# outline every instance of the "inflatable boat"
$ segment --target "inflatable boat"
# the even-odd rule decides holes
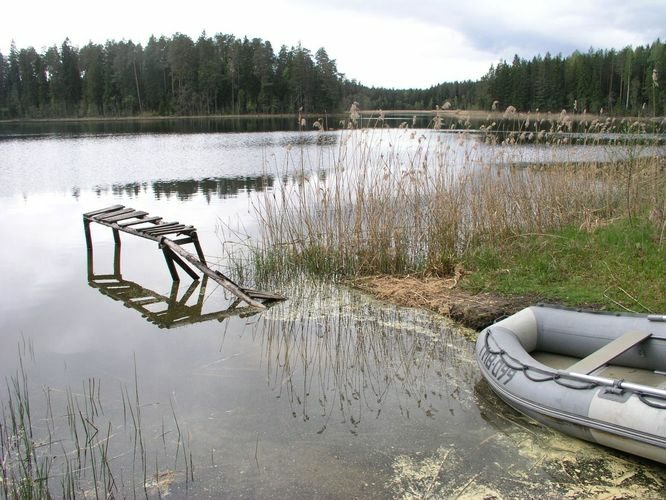
[[[516,410],[569,435],[637,455],[666,464],[666,315],[643,315],[583,311],[540,305],[527,308],[490,326],[481,332],[476,343],[475,356],[484,377],[497,395]]]

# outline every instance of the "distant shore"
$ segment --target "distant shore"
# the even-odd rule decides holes
[[[381,116],[391,118],[433,117],[438,116],[449,119],[461,119],[479,121],[493,121],[506,119],[513,120],[559,120],[565,115],[561,112],[542,111],[512,112],[455,109],[445,109],[412,110],[408,109],[386,110],[377,109],[373,110],[361,110],[360,114],[363,119],[373,119]],[[25,118],[1,119],[0,124],[90,122],[140,122],[182,120],[261,119],[294,119],[298,118],[298,112],[269,114],[265,113],[248,113],[197,115],[155,115],[79,117]],[[568,110],[565,114],[568,119],[575,121],[591,121],[597,119],[659,121],[666,120],[666,117],[594,114],[590,113],[575,113]],[[333,117],[339,117],[349,115],[344,112],[331,113],[309,112],[303,115],[309,120],[315,120],[324,116]]]
[[[73,117],[51,118],[28,118],[6,119],[0,120],[0,123],[52,123],[75,122],[122,122],[126,121],[133,122],[165,121],[174,120],[194,120],[217,119],[238,119],[257,118],[261,119],[272,118],[293,118],[297,114],[289,114],[282,113],[278,114],[228,114],[206,115],[152,115],[130,116],[106,117]]]

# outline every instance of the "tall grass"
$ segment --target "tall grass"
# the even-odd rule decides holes
[[[286,316],[282,316],[279,308],[271,309],[269,320],[262,324],[259,339],[266,368],[266,382],[280,397],[288,401],[294,418],[321,422],[320,434],[324,433],[330,422],[343,423],[355,435],[363,418],[378,418],[381,412],[396,409],[408,417],[411,412],[438,412],[442,404],[448,408],[467,403],[456,400],[456,395],[440,390],[453,380],[463,393],[474,379],[474,361],[469,355],[464,335],[451,335],[451,325],[431,315],[387,308],[378,303],[358,300],[357,292],[319,282],[311,282],[298,277],[292,285],[294,289]]]
[[[318,158],[317,164],[308,164],[307,158],[288,156],[286,168],[292,175],[283,175],[273,191],[267,192],[255,207],[262,231],[253,253],[260,276],[301,269],[321,275],[345,278],[359,275],[416,273],[447,276],[470,250],[490,243],[501,245],[503,240],[520,234],[543,233],[574,224],[586,231],[615,218],[644,215],[660,228],[663,243],[666,224],[666,184],[660,150],[649,145],[651,138],[639,123],[607,121],[577,122],[579,132],[572,133],[572,121],[564,114],[553,117],[484,124],[470,141],[472,131],[460,131],[455,134],[441,132],[441,109],[435,112],[431,130],[386,129],[381,126],[339,131],[337,150],[328,158]],[[606,153],[604,159],[584,159],[590,146]],[[530,143],[529,158],[523,158],[517,144]],[[575,141],[580,145],[573,149],[568,144]]]
[[[148,446],[141,414],[142,403],[139,396],[139,385],[135,367],[134,388],[121,387],[122,412],[125,425],[113,421],[112,414],[118,414],[118,408],[107,413],[102,405],[100,381],[93,378],[84,381],[81,390],[77,391],[68,386],[63,390],[43,386],[41,394],[29,380],[29,372],[24,362],[27,353],[34,359],[34,354],[24,346],[19,346],[18,367],[15,374],[7,379],[5,390],[0,394],[2,403],[0,418],[0,490],[3,498],[108,498],[164,495],[168,490],[168,485],[175,473],[163,466],[173,458],[173,453],[168,452],[164,438],[164,456],[159,460],[156,452],[154,468],[149,464]],[[179,467],[179,453],[181,446],[186,488],[194,478],[191,453],[188,457],[176,414],[172,407],[174,425],[178,432],[173,469]]]

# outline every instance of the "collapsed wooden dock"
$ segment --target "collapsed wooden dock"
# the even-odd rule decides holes
[[[162,252],[173,281],[180,281],[177,265],[194,280],[198,280],[199,276],[191,267],[195,267],[204,275],[218,283],[239,299],[245,302],[250,306],[261,310],[266,308],[265,302],[285,300],[282,295],[242,287],[219,271],[211,269],[207,263],[195,227],[175,221],[166,222],[160,216],[152,216],[146,212],[119,205],[115,205],[82,214],[87,249],[91,252],[93,247],[90,226],[94,222],[109,227],[113,230],[115,245],[121,247],[120,232],[122,232],[157,242],[159,248]],[[182,247],[187,244],[194,245],[195,255]]]
[[[172,329],[187,325],[214,320],[221,322],[227,318],[234,316],[244,317],[259,313],[258,309],[251,307],[238,308],[241,299],[236,298],[231,305],[223,309],[214,309],[204,313],[204,307],[208,276],[203,275],[201,280],[192,281],[184,293],[179,293],[180,281],[173,281],[168,293],[160,293],[124,277],[121,270],[121,248],[119,244],[114,247],[113,268],[113,273],[95,273],[92,248],[87,251],[87,274],[89,286],[96,289],[102,294],[116,301],[120,302],[126,307],[137,311],[148,321],[163,329]]]

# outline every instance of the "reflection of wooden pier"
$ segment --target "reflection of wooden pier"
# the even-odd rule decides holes
[[[120,236],[120,231],[157,242],[163,254],[174,282],[179,282],[179,277],[176,266],[178,266],[195,280],[200,278],[187,262],[199,270],[204,276],[216,281],[240,300],[257,309],[265,309],[264,301],[284,300],[283,296],[241,287],[219,271],[213,270],[207,265],[197,234],[196,228],[177,222],[165,222],[160,216],[150,216],[147,212],[135,210],[121,205],[115,205],[83,214],[83,218],[86,242],[90,257],[93,248],[90,228],[90,224],[94,222],[112,228],[115,242],[118,251],[121,243]],[[196,252],[196,256],[182,248],[186,244],[192,244]],[[180,239],[171,239],[172,234]]]
[[[160,327],[169,329],[181,326],[213,320],[221,321],[231,316],[249,314],[254,314],[259,311],[255,308],[236,308],[241,299],[237,299],[227,309],[203,313],[208,277],[204,275],[202,280],[193,281],[185,292],[179,297],[179,281],[173,281],[169,295],[164,295],[144,287],[135,282],[123,278],[121,271],[120,258],[120,245],[116,245],[114,251],[113,274],[95,274],[92,248],[88,249],[87,273],[88,283],[91,287],[98,289],[102,294],[121,302],[127,307],[136,310],[149,321]],[[196,292],[196,300],[193,299]]]

